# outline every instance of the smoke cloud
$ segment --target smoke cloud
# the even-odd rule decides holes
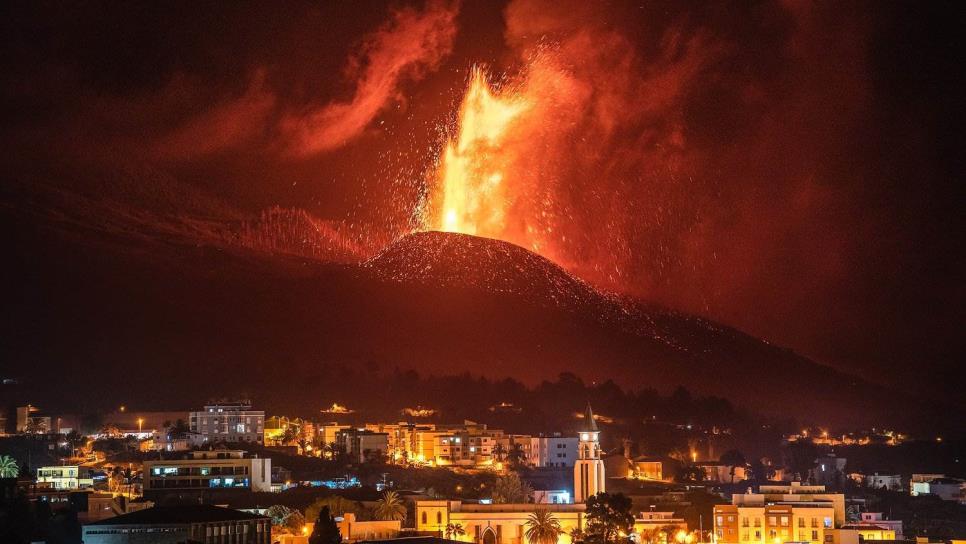
[[[419,80],[427,70],[435,69],[444,57],[450,54],[456,32],[457,5],[431,1],[422,12],[413,8],[403,8],[393,13],[391,20],[376,32],[366,37],[358,55],[351,60],[348,72],[350,78],[357,79],[353,96],[348,102],[336,101],[286,117],[282,124],[282,132],[290,142],[290,149],[293,153],[304,155],[327,151],[341,146],[359,135],[376,116],[394,100],[401,100],[399,85],[407,80]]]

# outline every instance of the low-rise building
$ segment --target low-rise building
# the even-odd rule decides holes
[[[896,540],[904,540],[903,525],[902,520],[890,520],[885,518],[883,513],[879,512],[863,512],[858,523],[861,526],[873,528],[880,528],[894,533]]]
[[[886,489],[892,491],[899,491],[903,489],[903,486],[901,476],[897,474],[881,475],[877,472],[872,475],[864,475],[862,483],[864,486],[876,489]]]
[[[966,505],[966,481],[959,479],[946,477],[944,474],[913,474],[910,480],[910,495],[915,496],[927,494],[935,495],[943,500],[952,501],[957,501]]]
[[[182,506],[158,506],[82,525],[82,541],[86,544],[177,544],[187,542],[194,542],[206,544],[269,544],[271,540],[271,519],[265,516],[209,505],[186,505]]]
[[[76,465],[66,465],[62,466],[48,466],[37,468],[37,482],[49,484],[53,489],[62,490],[72,490],[93,487],[93,480],[90,469]]]
[[[747,468],[743,466],[732,466],[724,463],[716,462],[699,462],[694,465],[702,471],[704,481],[718,483],[735,483],[743,481],[747,479]]]
[[[271,492],[271,459],[246,456],[246,452],[239,450],[192,451],[187,458],[174,460],[144,461],[144,494],[149,497],[169,492],[186,492],[212,490],[240,490],[262,492]]]
[[[141,444],[141,451],[181,452],[190,450],[203,446],[206,440],[205,436],[200,433],[190,431],[181,435],[175,435],[165,431],[155,431],[150,439],[145,440]]]
[[[840,528],[826,531],[832,544],[859,544],[865,541],[896,540],[903,540],[902,525],[902,520],[886,520],[882,513],[872,512],[868,513],[862,513],[860,521],[844,525]]]
[[[571,494],[568,490],[562,489],[557,490],[533,490],[533,502],[537,504],[569,504],[573,502]]]
[[[648,480],[663,480],[664,475],[663,470],[663,461],[644,457],[639,457],[632,462],[633,476],[636,478]]]
[[[665,511],[652,511],[641,513],[635,517],[634,532],[638,535],[649,535],[651,543],[660,544],[666,544],[670,542],[680,542],[684,539],[679,539],[678,535],[684,536],[688,530],[687,522],[682,518],[676,517],[673,512]]]
[[[355,514],[347,512],[337,520],[337,525],[344,542],[353,542],[392,539],[397,537],[401,530],[401,521],[378,520],[362,521],[357,520]],[[314,522],[309,522],[306,527],[306,533],[311,534],[314,527]]]

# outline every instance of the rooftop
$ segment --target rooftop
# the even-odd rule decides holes
[[[267,519],[266,517],[231,509],[208,505],[181,505],[177,506],[170,506],[154,507],[87,524],[84,526],[129,525],[157,525],[233,521]]]

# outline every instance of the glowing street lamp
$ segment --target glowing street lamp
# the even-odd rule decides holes
[[[143,430],[142,427],[144,419],[140,417],[138,418],[137,419],[138,426],[139,428],[139,434],[141,434]]]

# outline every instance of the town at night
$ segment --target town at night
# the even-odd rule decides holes
[[[401,0],[248,2],[11,2],[0,8],[0,144],[0,229],[5,232],[0,353],[0,544],[874,544],[966,544],[966,381],[960,368],[966,352],[963,160],[963,14],[952,1]]]

